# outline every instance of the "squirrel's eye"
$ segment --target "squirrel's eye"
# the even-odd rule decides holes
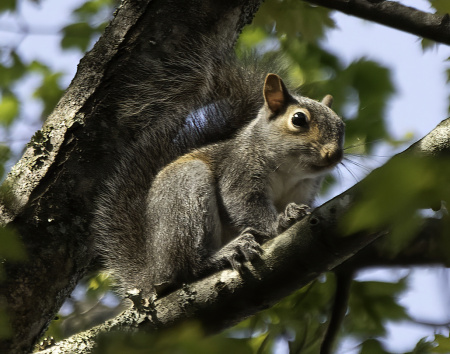
[[[302,112],[296,112],[292,117],[291,122],[292,120],[292,124],[296,127],[303,127],[307,126],[308,122],[308,118],[306,114]]]

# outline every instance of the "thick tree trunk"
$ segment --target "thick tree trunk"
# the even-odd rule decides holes
[[[93,263],[92,240],[89,229],[95,196],[111,165],[122,133],[118,129],[114,111],[105,116],[111,97],[121,84],[118,79],[125,77],[133,58],[146,51],[148,64],[174,57],[177,50],[188,37],[194,40],[200,36],[211,40],[203,45],[232,47],[243,26],[250,21],[259,6],[260,0],[231,0],[227,1],[207,0],[148,0],[144,1],[124,1],[112,22],[93,49],[80,61],[77,74],[66,93],[40,131],[35,134],[23,157],[13,169],[6,180],[0,217],[1,222],[16,229],[27,251],[28,261],[20,264],[8,262],[4,265],[7,273],[6,282],[1,284],[0,300],[5,300],[13,334],[12,338],[0,343],[0,352],[5,353],[29,352],[81,277],[91,268]],[[180,105],[186,104],[182,99],[173,104]]]

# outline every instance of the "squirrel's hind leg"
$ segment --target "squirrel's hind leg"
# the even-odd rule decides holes
[[[207,261],[221,246],[221,223],[216,199],[215,182],[209,166],[206,162],[189,156],[185,156],[169,165],[158,174],[149,192],[147,208],[149,224],[149,237],[148,258],[152,259],[153,287],[158,294],[166,293],[180,286],[184,283],[188,283],[207,273],[211,273],[210,268],[216,266]]]

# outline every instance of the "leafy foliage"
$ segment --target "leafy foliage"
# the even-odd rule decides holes
[[[7,95],[4,95],[1,102],[0,103],[0,124],[1,124],[5,126],[9,126],[13,122],[15,117],[18,115],[19,111],[19,102],[16,96],[15,96],[11,94]]]
[[[386,251],[393,256],[398,252],[403,249],[419,230],[422,222],[421,209],[434,208],[439,210],[441,200],[448,201],[450,197],[450,165],[447,159],[404,157],[395,159],[379,170],[375,171],[361,183],[359,191],[360,200],[347,215],[343,223],[343,229],[349,234],[366,230],[371,230],[389,227],[391,231],[390,237],[386,239],[387,244]]]
[[[94,0],[86,2],[73,11],[74,23],[70,24],[63,28],[63,37],[61,41],[61,47],[64,49],[78,49],[82,52],[85,52],[96,38],[104,31],[107,23],[105,17],[109,18],[111,14],[111,8],[118,2],[113,0]],[[109,14],[109,16],[104,15]]]
[[[432,353],[442,353],[442,354],[450,352],[450,337],[441,335],[437,335],[436,334],[433,342],[435,342],[428,346],[432,348]],[[432,344],[436,345],[434,349]]]
[[[396,298],[408,287],[405,278],[395,283],[368,281],[361,282],[359,281],[354,281],[349,302],[349,313],[345,325],[347,330],[354,336],[365,338],[370,338],[376,336],[386,336],[385,321],[398,321],[410,319],[403,307],[397,303]]]
[[[29,64],[29,71],[34,72],[41,75],[42,79],[41,83],[36,89],[33,94],[33,98],[40,100],[43,104],[42,116],[47,117],[51,112],[59,100],[62,95],[64,91],[60,82],[60,80],[63,74],[60,72],[55,72],[45,65],[37,61],[34,61]]]
[[[156,333],[146,334],[140,333],[132,336],[125,334],[117,334],[114,336],[106,336],[102,339],[100,339],[99,344],[94,353],[108,353],[112,354],[129,353],[131,354],[148,353],[150,347],[152,352],[161,353],[194,353],[203,354],[216,353],[220,354],[237,353],[247,354],[254,353],[247,339],[229,338],[222,336],[205,337],[201,328],[197,323],[189,322],[174,328]]]

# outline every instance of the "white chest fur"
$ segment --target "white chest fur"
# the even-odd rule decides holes
[[[305,172],[297,168],[287,169],[279,169],[271,173],[269,177],[269,194],[271,197],[274,205],[278,212],[283,212],[288,203],[294,202],[298,204],[303,204],[310,205],[318,191],[322,177],[317,177],[305,178]]]

